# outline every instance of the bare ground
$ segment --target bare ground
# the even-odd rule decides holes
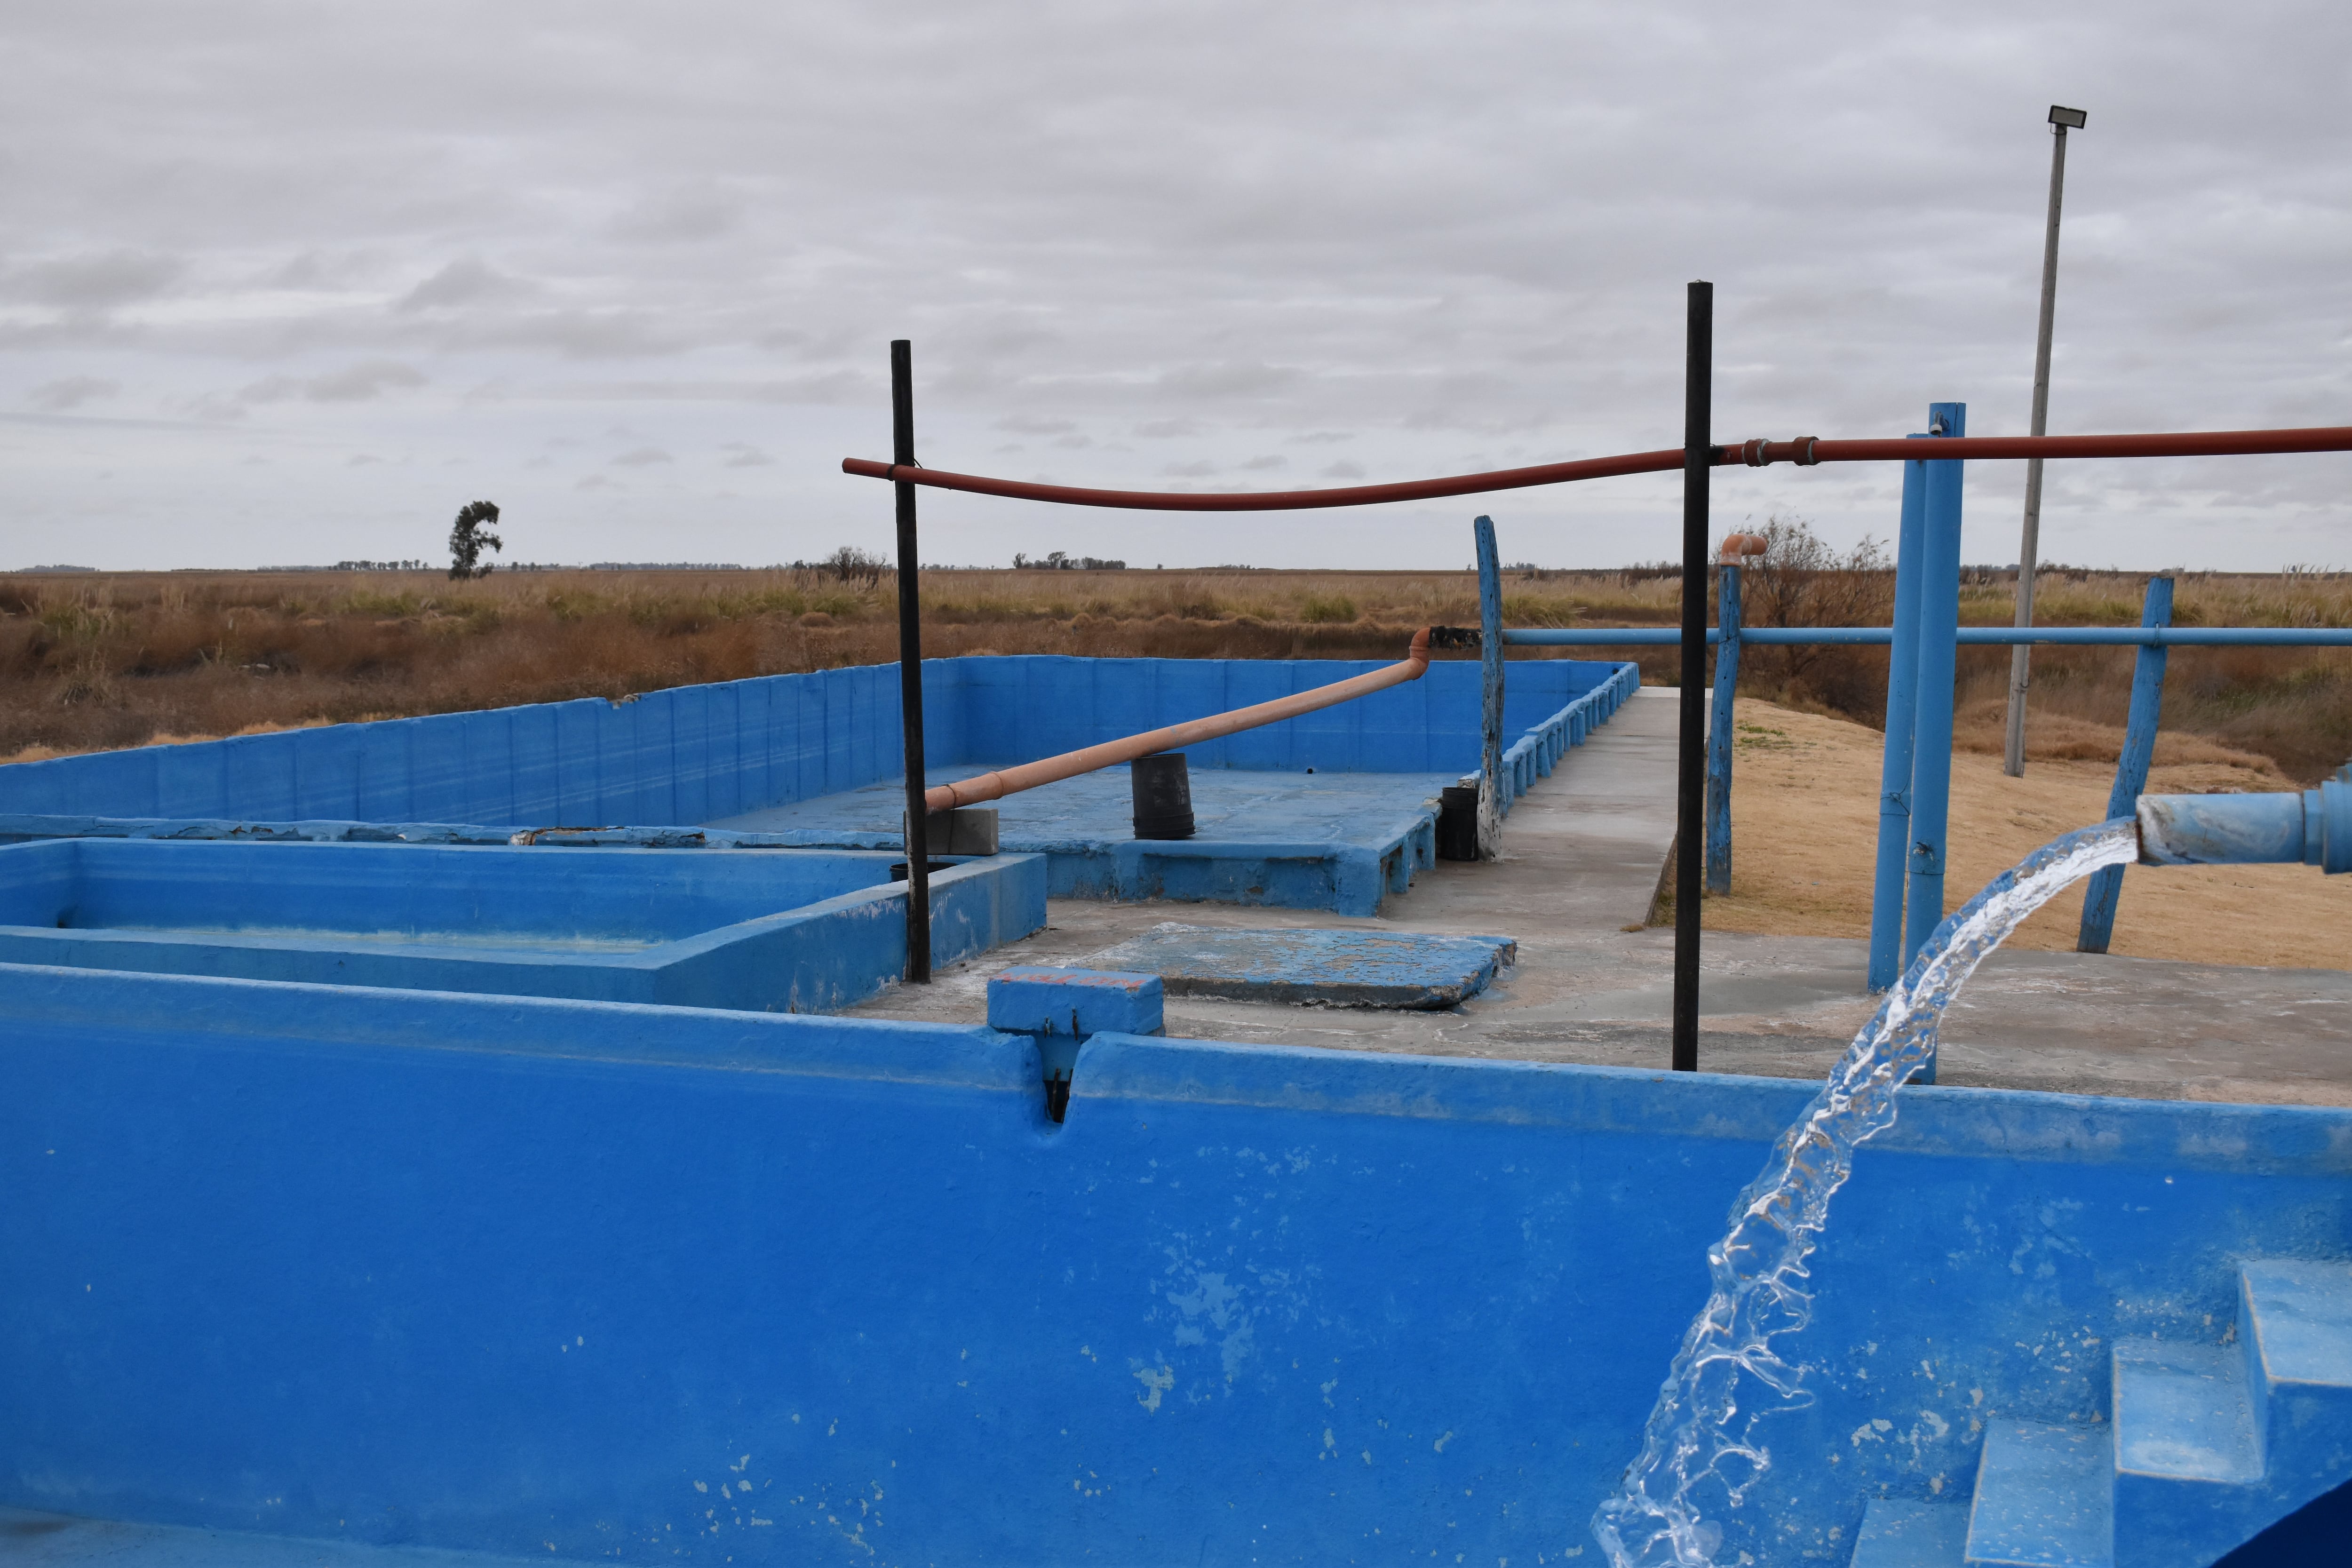
[[[1703,921],[1709,930],[1781,935],[1864,937],[1868,934],[1882,751],[1880,732],[1846,721],[1742,699],[1736,707],[1733,892],[1707,900]],[[2261,966],[2352,969],[2352,878],[2325,879],[2305,867],[2135,868],[2127,872],[2110,952],[2122,955]],[[2032,758],[2022,779],[2007,778],[1996,755],[1958,752],[1953,759],[1947,895],[1955,904],[2038,846],[2067,831],[2104,820],[2115,770],[2111,761]],[[2188,736],[2160,738],[2151,792],[2196,793],[2265,791],[2295,787],[2264,759]],[[2011,946],[2049,951],[2074,949],[2083,897],[2071,891],[2037,913],[2009,941]],[[2053,724],[2047,738],[2051,750],[2086,750],[2115,738],[2077,732],[2086,727]]]

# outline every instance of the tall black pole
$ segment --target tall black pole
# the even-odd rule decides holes
[[[932,978],[928,878],[928,844],[923,724],[916,485],[899,481],[895,484],[900,673],[906,786],[906,851],[908,858],[908,980],[926,984]],[[890,345],[893,426],[893,463],[915,466],[910,346],[908,340],[895,340]]]
[[[1675,898],[1675,936],[1672,1029],[1672,1068],[1678,1071],[1697,1070],[1704,817],[1704,784],[1709,479],[1713,459],[1711,426],[1712,284],[1696,280],[1687,286],[1685,465]]]

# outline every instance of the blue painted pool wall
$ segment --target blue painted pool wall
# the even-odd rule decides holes
[[[862,786],[901,768],[895,666],[876,666],[661,690],[617,703],[596,700],[303,730],[0,766],[0,814],[583,826],[692,824]],[[1298,691],[1381,667],[1383,661],[1202,661],[1024,657],[935,660],[926,664],[926,749],[938,763],[1023,761]],[[1478,759],[1478,669],[1474,660],[1435,663],[1421,680],[1319,713],[1188,749],[1193,766],[1372,772],[1473,771]],[[1533,729],[1628,666],[1549,658],[1514,665],[1507,734]]]
[[[963,761],[1007,761],[994,751],[1014,742],[1013,757],[1051,755],[1204,715],[1264,702],[1387,667],[1389,660],[1292,660],[1087,659],[1053,655],[960,660]],[[1475,658],[1433,662],[1422,679],[1297,719],[1184,748],[1192,766],[1328,772],[1475,772],[1479,765],[1481,670]],[[1519,737],[1612,678],[1622,666],[1601,661],[1543,659],[1513,663],[1504,733]]]
[[[0,768],[0,811],[112,816],[221,817],[585,826],[693,823],[868,784],[899,766],[894,667],[880,666],[674,689],[616,703],[597,700],[329,727],[74,757]]]
[[[1081,1052],[1066,1125],[1044,1121],[1034,1043],[980,1028],[0,968],[0,1502],[65,1512],[583,1558],[811,1564],[1549,1560],[1594,1551],[1585,1522],[1622,1467],[1705,1282],[1704,1248],[1811,1086],[1795,1082],[1095,1036]],[[2231,1323],[2233,1258],[2345,1256],[2352,1226],[2352,1112],[1919,1089],[1895,1128],[1863,1151],[1812,1268],[1816,1323],[1793,1347],[1819,1404],[1769,1424],[1775,1467],[1741,1515],[1801,1524],[1755,1547],[1759,1562],[1842,1561],[1866,1495],[1965,1496],[1986,1415],[2087,1420],[2105,1411],[2107,1345],[2135,1332],[2218,1342]]]

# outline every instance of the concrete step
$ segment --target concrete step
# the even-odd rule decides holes
[[[2264,1463],[2262,1485],[2271,1502],[2264,1523],[2284,1516],[2352,1477],[2352,1265],[2273,1258],[2247,1263],[2241,1268],[2240,1336],[2245,1346],[2247,1386]]]
[[[1881,1499],[1868,1502],[1850,1562],[1850,1568],[1963,1568],[1969,1514],[1966,1503]]]
[[[2259,1348],[2261,1370],[2275,1392],[2289,1384],[2320,1390],[2352,1389],[2352,1265],[2275,1259],[2249,1262],[2241,1267],[2242,1328],[2246,1339]]]
[[[2242,1349],[2148,1342],[2122,1342],[2114,1349],[2113,1416],[2118,1472],[2187,1481],[2241,1483],[2253,1481],[2263,1473],[2261,1452]]]
[[[1992,1568],[2113,1568],[2113,1433],[2107,1425],[2078,1426],[2002,1420],[1989,1425],[1970,1511],[1964,1562]]]
[[[2242,1347],[2128,1341],[2116,1345],[2113,1356],[2115,1558],[2118,1568],[2202,1568],[2268,1523],[2261,1447]]]

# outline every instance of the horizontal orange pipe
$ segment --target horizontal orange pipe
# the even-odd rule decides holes
[[[1450,497],[1603,478],[1679,470],[1685,463],[1681,447],[1422,480],[1307,490],[1255,492],[1163,492],[1092,489],[1018,481],[856,458],[844,459],[843,471],[856,476],[1044,502],[1137,510],[1237,511],[1318,509]],[[2067,458],[2258,455],[2352,450],[2352,426],[2293,429],[2049,437],[1942,437],[1933,450],[1937,459]],[[1919,459],[1928,455],[1916,439],[1832,439],[1807,437],[1790,441],[1759,439],[1710,449],[1717,466]]]
[[[1417,631],[1403,662],[1307,691],[1069,752],[926,790],[926,809],[935,812],[977,804],[1161,752],[1210,740],[1310,712],[1420,678],[1428,666],[1430,631]]]
[[[1680,448],[1424,480],[1287,492],[1158,492],[1087,489],[1009,480],[855,458],[843,460],[845,473],[1015,499],[1109,508],[1171,510],[1265,510],[1312,509],[1432,499],[1601,478],[1680,470],[1684,461]]]

